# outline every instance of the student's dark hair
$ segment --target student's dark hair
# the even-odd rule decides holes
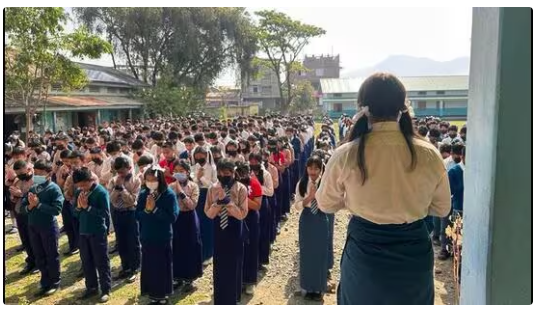
[[[189,180],[192,181],[191,172],[190,174],[191,170],[190,163],[186,160],[182,159],[178,161],[177,161],[174,163],[174,167],[179,166],[183,168],[186,172]]]
[[[173,131],[172,131],[168,133],[168,140],[174,140],[179,138],[179,134],[177,132]]]
[[[17,170],[22,169],[26,167],[27,167],[27,162],[24,160],[18,160],[14,163],[13,168],[13,170]]]
[[[116,158],[113,164],[113,168],[116,170],[122,169],[125,168],[130,168],[130,163],[127,157],[123,156],[121,156]]]
[[[62,150],[60,154],[60,159],[64,159],[69,158],[70,154],[71,152],[73,152],[68,149],[64,149],[66,150]]]
[[[208,138],[211,139],[217,139],[218,137],[216,133],[217,132],[211,132],[208,134]]]
[[[220,160],[219,160],[217,164],[217,172],[222,170],[226,170],[232,172],[232,173],[235,172],[236,166],[234,161],[224,158]]]
[[[467,134],[467,128],[468,127],[464,126],[460,129],[459,133],[463,134]]]
[[[79,151],[77,150],[75,150],[71,152],[70,153],[68,156],[69,159],[79,159],[83,161],[85,157],[85,155]]]
[[[261,152],[257,152],[259,153],[251,153],[249,156],[249,161],[251,160],[255,160],[261,163],[262,161],[262,156]]]
[[[460,143],[459,143],[451,146],[451,154],[458,155],[462,155],[463,149],[464,149],[464,145]]]
[[[194,141],[196,142],[200,142],[205,140],[203,133],[196,133],[194,136]]]
[[[92,172],[86,167],[75,169],[72,175],[73,180],[74,184],[85,181],[89,181],[92,180]]]
[[[368,107],[373,121],[396,121],[400,113],[399,124],[400,129],[411,155],[410,171],[415,168],[417,161],[416,152],[414,146],[413,139],[417,137],[414,131],[412,120],[406,105],[406,91],[404,86],[398,78],[391,74],[385,73],[375,73],[366,79],[361,86],[358,95],[358,104],[359,108]],[[351,130],[347,140],[350,142],[359,139],[358,148],[357,162],[362,178],[362,186],[368,178],[367,168],[365,161],[365,149],[366,135],[370,132],[369,127],[369,120],[367,116],[363,114],[356,122]]]
[[[238,151],[239,147],[238,143],[237,142],[237,141],[232,140],[228,142],[226,146],[226,151],[228,148],[229,147],[235,147],[236,151]]]
[[[218,146],[212,146],[211,149],[210,148],[212,154],[220,153],[221,155],[221,151],[222,152],[220,147]]]
[[[173,143],[171,141],[167,141],[163,143],[162,143],[161,147],[164,148],[174,149],[173,148]]]
[[[440,152],[443,153],[451,153],[452,147],[450,144],[442,144],[440,147]]]
[[[116,152],[120,152],[121,148],[121,146],[119,142],[117,141],[111,141],[106,144],[106,151],[108,154]]]
[[[102,150],[101,149],[100,147],[94,147],[89,150],[90,154],[100,154]]]
[[[324,160],[321,156],[317,155],[312,155],[312,156],[308,158],[304,172],[303,176],[299,182],[299,191],[301,196],[305,196],[308,182],[309,180],[309,176],[307,170],[308,167],[314,166],[320,169],[322,174],[323,173],[324,167]]]
[[[138,158],[137,165],[140,166],[145,166],[153,163],[154,162],[153,158],[148,155],[144,155]]]
[[[195,141],[193,137],[192,136],[188,136],[183,139],[183,143],[193,143],[191,144],[195,143]]]
[[[14,149],[13,147],[12,155],[21,155],[25,154],[25,149],[21,147],[15,147]]]
[[[418,134],[421,136],[425,137],[429,131],[428,127],[424,126],[426,125],[422,125],[418,127]]]
[[[94,138],[90,137],[85,140],[85,144],[95,144],[96,142],[96,140]]]
[[[144,181],[148,175],[153,175],[157,178],[158,182],[158,186],[157,191],[159,193],[163,193],[168,187],[168,185],[166,181],[164,172],[160,170],[154,169],[153,171],[152,167],[147,169],[146,170],[144,174]],[[145,189],[149,190],[145,183],[141,186]]]
[[[154,140],[159,141],[163,141],[164,139],[164,134],[161,132],[158,131],[156,132],[151,133],[151,138]]]
[[[456,132],[458,131],[458,127],[455,125],[451,125],[450,127],[449,125],[448,131],[456,131]]]
[[[466,157],[466,146],[464,146],[462,152],[463,159],[467,158]]]
[[[430,129],[429,132],[429,136],[435,138],[439,138],[441,134],[441,133],[438,129],[434,128],[436,129]]]
[[[49,173],[50,172],[52,171],[52,164],[49,162],[43,159],[38,159],[34,164],[34,169],[37,170],[43,170]]]
[[[132,144],[132,150],[138,151],[137,150],[143,149],[144,145],[143,141],[139,139],[136,139]]]

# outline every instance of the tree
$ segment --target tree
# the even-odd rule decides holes
[[[45,103],[51,86],[60,84],[64,90],[78,89],[85,86],[87,81],[85,73],[78,65],[69,60],[68,56],[82,59],[86,56],[95,60],[111,50],[111,46],[100,38],[90,34],[84,29],[80,28],[69,34],[63,32],[67,17],[62,8],[5,8],[5,34],[7,34],[8,42],[4,47],[5,76],[6,80],[5,89],[5,98],[24,104],[26,116],[26,134],[27,140],[32,129],[32,118],[37,108],[41,103]]]
[[[291,111],[298,112],[304,112],[312,109],[316,107],[316,99],[314,96],[315,90],[311,83],[307,80],[302,80],[295,83],[292,88],[293,92],[293,97],[291,107]]]
[[[257,30],[258,41],[260,46],[267,57],[267,59],[259,61],[258,65],[266,66],[274,72],[280,85],[279,90],[281,102],[281,111],[286,112],[294,97],[293,85],[295,72],[301,69],[298,59],[303,49],[309,42],[310,38],[319,37],[327,32],[323,29],[315,26],[302,23],[292,19],[283,13],[272,10],[256,11],[256,15],[260,18]]]
[[[209,86],[224,68],[234,65],[238,67],[242,79],[251,75],[250,61],[257,51],[257,40],[252,22],[246,10],[241,8],[101,8],[73,8],[76,19],[95,33],[105,35],[112,44],[119,47],[114,53],[118,59],[125,61],[133,76],[156,86],[158,78],[167,70],[172,70],[173,81],[178,85],[199,88]]]

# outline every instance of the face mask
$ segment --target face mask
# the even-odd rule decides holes
[[[63,145],[57,145],[57,150],[61,150],[61,151],[65,149],[65,146]]]
[[[221,133],[221,137],[224,138],[228,137],[227,136],[227,133]]]
[[[455,163],[459,164],[461,162],[461,158],[459,157],[454,157],[453,159]]]
[[[125,150],[121,151],[126,155],[130,154],[129,153],[129,151]]]
[[[219,176],[217,177],[219,181],[223,187],[229,186],[232,182],[233,178],[230,176]]]
[[[457,134],[455,133],[451,133],[450,132],[449,137],[453,139],[457,137]]]
[[[37,185],[40,185],[46,182],[47,182],[47,177],[45,176],[40,176],[37,175],[33,176],[33,183]]]
[[[28,180],[32,179],[33,176],[32,175],[24,174],[20,174],[22,175],[17,175],[17,178],[21,180],[22,181],[30,181]]]
[[[261,167],[261,165],[257,164],[259,165],[250,165],[251,170],[254,171],[260,171]]]
[[[174,173],[173,177],[179,182],[181,183],[185,183],[188,179],[187,175],[185,174],[187,173]]]
[[[92,158],[92,161],[98,165],[102,165],[103,164],[103,160],[98,158]]]
[[[196,159],[196,161],[200,166],[204,166],[206,163],[206,159],[204,158],[198,158],[200,159]]]
[[[152,191],[153,191],[157,190],[158,186],[159,183],[156,181],[146,181],[146,186]]]

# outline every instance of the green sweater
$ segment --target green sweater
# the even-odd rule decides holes
[[[107,190],[102,186],[96,183],[91,190],[90,196],[88,198],[88,206],[86,210],[79,207],[77,202],[81,191],[78,190],[75,195],[75,217],[77,217],[79,221],[79,233],[82,235],[90,235],[107,234],[109,226],[110,209],[109,194]]]
[[[64,197],[59,186],[55,183],[49,181],[41,185],[33,185],[29,191],[37,195],[39,202],[37,206],[30,210],[28,210],[29,203],[28,202],[28,193],[23,196],[21,208],[21,213],[28,215],[28,219],[29,225],[37,226],[45,228],[50,227],[56,222],[56,217],[60,214],[64,200]]]

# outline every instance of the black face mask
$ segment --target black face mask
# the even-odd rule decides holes
[[[453,157],[453,161],[457,164],[461,163],[461,158],[459,157]]]
[[[258,165],[250,165],[251,170],[255,172],[259,172],[261,168],[261,165],[257,164]]]
[[[204,158],[198,158],[200,159],[196,159],[196,162],[201,166],[205,165],[206,161],[206,159]]]
[[[98,165],[102,165],[103,161],[102,159],[96,158],[92,158],[92,161]]]
[[[455,133],[451,133],[450,132],[449,137],[453,139],[457,137],[457,134]]]
[[[122,153],[125,153],[123,154],[128,155],[129,153],[129,151],[125,150],[123,150]]]
[[[30,174],[20,174],[22,175],[17,175],[17,178],[21,180],[22,181],[30,181],[28,180],[32,179],[33,175],[32,174],[28,175]]]
[[[65,149],[66,147],[63,145],[57,145],[56,149],[57,147],[57,150],[61,150],[61,151]]]
[[[219,176],[217,177],[219,181],[223,187],[229,187],[231,184],[233,180],[232,176]]]
[[[221,137],[224,138],[228,137],[227,136],[227,133],[221,133]]]
[[[232,157],[238,156],[237,155],[237,151],[227,151],[227,154]]]

